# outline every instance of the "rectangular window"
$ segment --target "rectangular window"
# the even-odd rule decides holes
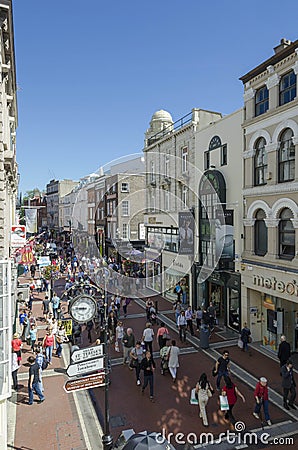
[[[223,144],[225,145],[222,145],[221,150],[221,166],[227,165],[227,144]]]
[[[188,168],[188,149],[189,148],[185,147],[183,148],[182,149],[182,173],[187,172]]]
[[[122,225],[122,238],[124,239],[128,239],[128,224],[124,223]]]
[[[89,209],[89,218],[90,220],[94,219],[93,213],[93,209],[91,206]]]
[[[204,154],[204,170],[205,170],[209,169],[210,163],[210,155],[209,151],[206,151]]]
[[[121,183],[121,192],[129,192],[129,184],[128,182],[125,182]]]
[[[129,201],[125,200],[123,201],[122,202],[122,216],[128,216],[129,214]]]

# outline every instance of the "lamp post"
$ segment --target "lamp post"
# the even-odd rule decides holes
[[[102,269],[102,272],[104,280],[104,341],[104,357],[105,379],[105,414],[104,433],[102,439],[104,450],[110,450],[113,445],[113,439],[110,433],[110,426],[109,397],[109,372],[108,349],[108,328],[107,313],[108,309],[107,286],[107,281],[109,277],[109,269]]]

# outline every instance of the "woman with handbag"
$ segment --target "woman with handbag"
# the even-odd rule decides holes
[[[163,322],[161,322],[160,327],[157,331],[157,336],[156,334],[157,340],[157,342],[159,346],[159,350],[166,346],[167,340],[171,339],[170,338],[168,329],[165,327],[165,323]]]
[[[136,375],[136,384],[139,386],[141,383],[140,378],[141,362],[144,356],[144,351],[141,345],[141,341],[137,341],[135,347],[131,350],[130,355],[131,360],[130,361],[130,369],[135,369]]]
[[[232,381],[229,376],[225,376],[227,377],[224,377],[225,383],[225,385],[222,390],[222,395],[227,397],[229,408],[226,412],[225,415],[225,419],[229,420],[233,425],[237,422],[233,415],[232,411],[237,401],[237,396],[238,396],[242,399],[243,403],[245,403],[245,399],[241,392],[239,390]]]
[[[202,418],[203,424],[206,427],[208,427],[208,420],[206,410],[206,408],[209,398],[213,396],[214,390],[207,378],[207,377],[206,373],[202,373],[198,382],[196,386],[196,396],[198,399],[199,413],[199,417]]]

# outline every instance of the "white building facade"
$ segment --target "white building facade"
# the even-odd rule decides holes
[[[244,103],[246,112],[243,124],[245,140],[244,157],[244,181],[243,192],[245,207],[244,215],[245,235],[245,245],[242,264],[242,290],[243,300],[247,305],[247,319],[256,340],[260,340],[269,348],[276,350],[278,346],[280,335],[285,333],[294,351],[298,349],[297,337],[298,329],[298,182],[298,109],[297,86],[298,62],[298,41],[293,42],[282,39],[273,56],[253,69],[241,78],[244,85]]]

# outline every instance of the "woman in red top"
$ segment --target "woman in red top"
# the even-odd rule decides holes
[[[43,340],[43,344],[42,344],[45,349],[46,356],[47,360],[48,358],[49,364],[52,364],[51,359],[52,361],[52,356],[54,344],[54,336],[51,329],[47,331],[45,336]]]
[[[229,410],[227,410],[225,415],[225,419],[230,420],[230,421],[233,425],[237,422],[236,421],[233,415],[232,411],[237,401],[237,395],[242,399],[243,403],[245,402],[245,398],[244,397],[239,390],[231,380],[230,377],[225,377],[225,385],[222,390],[222,395],[226,395],[227,397],[228,402],[229,406]]]
[[[13,353],[16,353],[17,355],[17,361],[20,366],[21,360],[21,349],[23,345],[18,333],[15,333],[11,342],[12,348]]]

